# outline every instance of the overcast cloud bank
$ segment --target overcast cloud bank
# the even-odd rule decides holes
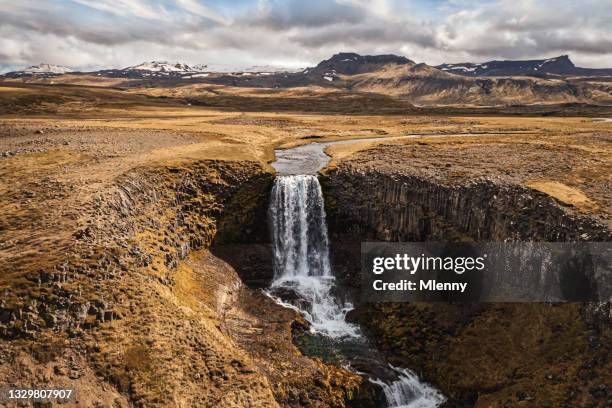
[[[577,65],[588,67],[612,67],[612,5],[608,0],[572,1],[539,1],[517,0],[472,1],[314,0],[207,1],[190,0],[96,0],[20,1],[0,0],[0,70],[5,71],[43,62],[66,65],[85,70],[134,65],[145,60],[176,60],[194,64],[214,63],[241,66],[270,64],[291,67],[311,66],[337,52],[346,51],[368,54],[393,53],[433,65],[445,62],[478,62],[494,59],[534,59],[569,54]]]

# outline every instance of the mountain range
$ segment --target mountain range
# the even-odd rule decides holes
[[[286,73],[266,76],[252,77],[218,75],[207,78],[206,82],[229,86],[272,88],[283,88],[316,86],[346,91],[367,92],[397,97],[408,101],[416,105],[497,105],[575,103],[612,104],[612,72],[609,78],[605,77],[606,70],[597,70],[597,76],[590,75],[586,77],[538,76],[517,74],[506,76],[483,76],[460,75],[453,70],[445,70],[422,63],[418,64],[404,57],[392,55],[364,56],[352,53],[339,53],[321,62],[316,66],[297,73]]]
[[[122,75],[127,77],[150,76],[164,77],[173,76],[184,76],[196,73],[262,73],[267,74],[288,72],[293,73],[301,71],[305,74],[321,74],[332,78],[338,74],[353,75],[376,70],[382,66],[391,64],[396,65],[415,64],[407,57],[390,54],[386,55],[362,55],[344,52],[336,54],[329,59],[321,61],[317,66],[300,70],[292,69],[268,65],[245,67],[234,67],[229,65],[213,64],[189,65],[181,62],[151,61],[120,69],[115,68],[89,72],[118,76]],[[566,54],[554,58],[534,60],[496,60],[479,63],[466,62],[462,63],[446,63],[435,66],[439,70],[454,74],[473,77],[508,76],[533,76],[537,77],[556,76],[612,76],[612,68],[597,69],[577,67]],[[42,63],[24,69],[3,74],[9,77],[33,75],[58,75],[77,71],[65,66]]]
[[[234,87],[261,88],[289,88],[312,87],[328,91],[376,93],[404,99],[416,105],[494,105],[580,103],[612,105],[612,69],[592,69],[576,67],[567,56],[539,60],[517,61],[494,61],[479,63],[445,64],[434,66],[415,62],[403,56],[391,55],[362,55],[344,52],[336,54],[312,67],[296,71],[267,66],[242,69],[221,69],[217,66],[193,65],[178,62],[152,61],[120,69],[110,69],[91,72],[71,72],[69,68],[43,64],[3,75],[5,80],[44,81],[79,84],[83,79],[110,78],[116,86],[135,88],[141,87],[174,86],[181,82],[199,83]]]
[[[297,70],[269,65],[238,67],[220,64],[212,64],[190,65],[180,62],[158,61],[153,60],[136,65],[123,68],[112,68],[86,72],[74,70],[67,67],[42,63],[38,65],[32,66],[21,70],[9,72],[0,77],[15,78],[33,76],[54,76],[67,73],[82,74],[90,74],[118,78],[116,77],[135,78],[188,78],[186,79],[205,77],[212,73],[244,73],[268,75],[273,73],[284,72],[292,72],[301,71],[302,69]]]

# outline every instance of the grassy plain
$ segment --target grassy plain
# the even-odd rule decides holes
[[[295,381],[290,373],[299,373],[306,362],[296,356],[293,368],[283,367],[284,362],[267,363],[264,357],[274,349],[297,354],[291,342],[291,316],[282,323],[262,321],[261,326],[278,330],[269,345],[265,336],[255,336],[243,315],[262,300],[247,292],[231,312],[237,320],[224,329],[259,341],[251,358],[231,344],[217,324],[222,321],[216,296],[234,297],[237,277],[222,288],[206,288],[206,282],[219,282],[231,275],[222,264],[209,273],[206,268],[219,260],[199,257],[180,264],[169,288],[162,272],[175,231],[161,233],[156,223],[172,226],[168,220],[185,219],[175,202],[174,185],[188,185],[184,179],[202,161],[229,161],[237,173],[255,162],[270,172],[275,149],[307,143],[348,139],[381,138],[377,140],[328,147],[333,166],[357,152],[373,166],[412,167],[450,177],[502,177],[542,191],[575,211],[591,213],[609,221],[612,145],[612,122],[594,121],[593,117],[611,117],[610,109],[585,107],[449,108],[418,109],[392,97],[316,89],[265,90],[207,85],[139,87],[128,83],[81,78],[84,85],[0,83],[0,293],[8,289],[21,300],[42,299],[51,303],[57,300],[49,294],[66,292],[71,283],[59,281],[46,286],[36,282],[39,271],[60,270],[65,255],[73,249],[76,235],[92,227],[100,229],[130,225],[128,221],[97,213],[108,190],[129,201],[129,193],[146,197],[149,180],[139,180],[140,173],[164,182],[167,206],[159,213],[144,211],[134,224],[145,230],[133,234],[136,243],[158,257],[144,272],[125,274],[126,282],[108,284],[108,293],[98,290],[102,266],[95,257],[111,248],[94,242],[78,261],[101,267],[96,275],[81,274],[83,286],[70,292],[96,302],[113,297],[124,319],[104,324],[94,340],[57,339],[59,348],[81,365],[81,390],[102,400],[107,384],[94,388],[100,377],[112,384],[116,406],[128,406],[124,396],[155,406],[167,402],[160,399],[186,388],[188,392],[174,400],[190,405],[190,396],[201,395],[202,384],[239,401],[244,395],[229,393],[244,388],[247,395],[258,395],[268,402],[272,387],[276,398],[293,398],[290,385],[274,388],[264,379]],[[19,378],[34,379],[34,371],[64,370],[62,362],[48,367],[30,357],[42,343],[0,343],[14,359],[0,370],[0,378],[17,378],[11,368],[16,358],[29,359]],[[311,377],[294,379],[302,386],[323,373],[337,379],[340,375],[309,360]],[[215,187],[218,166],[207,162],[198,175]],[[219,203],[204,195],[198,205],[214,213]],[[391,145],[403,155],[388,155],[378,144]],[[185,354],[198,361],[199,366],[182,365]],[[200,223],[209,222],[208,213],[196,214]],[[266,374],[264,378],[249,370],[255,365]],[[150,201],[132,205],[154,207],[155,198]],[[212,377],[200,379],[199,374],[209,369]],[[348,385],[357,380],[345,373]],[[158,375],[166,370],[163,384]],[[229,373],[228,381],[217,372]],[[206,368],[213,360],[218,366]]]
[[[0,86],[0,175],[2,242],[0,254],[11,259],[15,250],[49,254],[44,248],[53,241],[54,246],[79,218],[82,206],[118,176],[137,167],[178,165],[205,159],[259,162],[270,171],[275,149],[311,142],[380,137],[382,142],[416,146],[399,164],[424,167],[452,166],[456,174],[472,175],[515,176],[516,181],[529,185],[581,210],[607,214],[610,207],[611,122],[595,121],[590,117],[526,116],[466,113],[462,115],[444,115],[434,112],[387,114],[368,104],[370,95],[353,95],[363,106],[356,113],[300,112],[301,103],[291,106],[292,98],[310,99],[323,96],[316,90],[237,90],[210,85],[211,92],[243,95],[262,100],[262,106],[251,104],[245,112],[232,106],[212,107],[190,104],[184,97],[202,94],[203,85],[187,87],[177,98],[163,88],[120,89],[82,86],[5,83]],[[335,161],[346,158],[356,151],[371,148],[379,142],[361,142],[328,147]],[[279,104],[284,98],[287,103],[283,112],[268,112],[269,103]],[[344,105],[341,96],[335,103]]]

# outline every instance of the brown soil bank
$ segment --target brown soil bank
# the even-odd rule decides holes
[[[584,137],[565,137],[561,140],[530,137],[507,139],[431,139],[382,145],[357,154],[329,171],[323,179],[336,270],[349,284],[358,282],[359,242],[369,239],[386,241],[459,240],[484,240],[609,241],[612,234],[609,228],[610,136],[598,134]],[[395,364],[412,368],[441,389],[450,399],[449,406],[506,407],[526,406],[543,407],[608,407],[612,367],[609,357],[612,346],[612,329],[609,305],[561,304],[361,304],[353,316],[369,329],[371,337]],[[582,194],[576,202],[558,191],[553,181]],[[533,180],[549,183],[550,190],[528,187]]]

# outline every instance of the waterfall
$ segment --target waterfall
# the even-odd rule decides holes
[[[280,304],[300,312],[311,325],[312,331],[340,342],[355,341],[365,344],[366,340],[362,337],[358,327],[347,322],[345,318],[348,311],[352,310],[352,304],[342,299],[335,291],[336,283],[330,267],[329,248],[324,201],[319,182],[315,175],[284,175],[276,177],[272,190],[269,211],[269,216],[273,247],[274,279],[267,294]],[[381,386],[384,392],[389,408],[435,408],[446,400],[439,392],[430,386],[419,381],[417,376],[408,370],[392,368],[397,379],[389,383],[378,380],[371,380]]]
[[[421,382],[415,374],[409,370],[394,367],[390,367],[398,374],[398,379],[389,384],[379,380],[370,380],[382,387],[389,408],[436,408],[447,400],[439,391],[427,384]]]
[[[343,301],[332,293],[335,287],[335,279],[331,272],[329,257],[329,249],[323,197],[317,177],[313,175],[278,176],[273,186],[269,212],[271,224],[274,259],[274,280],[272,284],[272,296],[280,289],[292,291],[296,297],[292,303],[287,303],[276,297],[277,301],[285,306],[297,308],[310,323],[314,331],[336,338],[358,336],[358,328],[345,320],[346,313],[353,308],[351,304]]]
[[[272,224],[272,235],[274,254],[274,270],[276,279],[288,279],[307,276],[332,277],[329,259],[327,228],[325,218],[324,202],[318,180],[314,175],[301,175],[299,176],[287,176],[277,177],[272,190],[270,213]]]

